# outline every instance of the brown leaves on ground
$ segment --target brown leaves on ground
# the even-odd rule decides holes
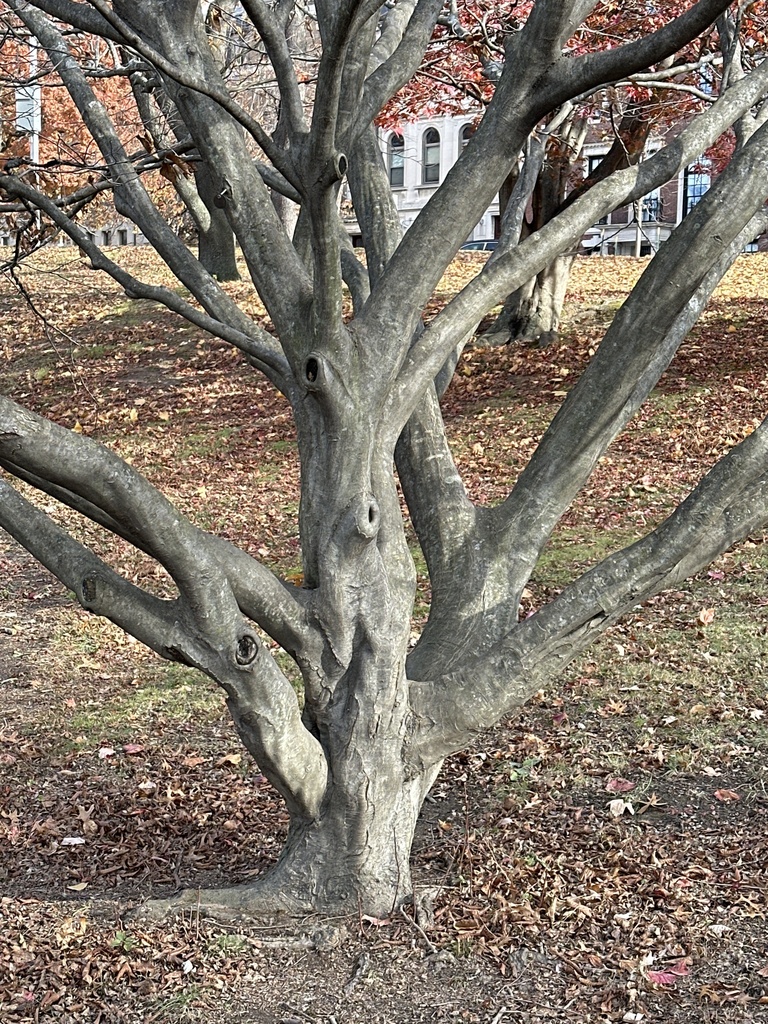
[[[0,735],[0,1020],[75,1024],[306,1022],[621,1022],[755,1022],[768,1017],[766,922],[768,806],[762,782],[768,765],[764,583],[768,562],[760,535],[679,590],[653,599],[623,622],[550,693],[541,693],[517,718],[448,762],[425,806],[413,856],[420,897],[416,915],[347,922],[350,936],[340,950],[309,952],[302,931],[292,937],[240,923],[218,927],[192,911],[171,924],[142,925],[125,914],[137,902],[178,888],[245,882],[275,861],[287,826],[281,805],[235,738],[221,701],[204,680],[154,658],[113,627],[77,610],[53,579],[7,540],[0,541],[0,683],[4,704]],[[132,302],[76,259],[57,276],[31,275],[39,306],[66,335],[49,335],[8,290],[0,294],[0,317],[13,320],[17,340],[4,347],[6,389],[20,400],[118,448],[200,524],[243,544],[300,586],[301,569],[295,530],[298,495],[296,454],[287,405],[229,348],[180,323],[152,303]],[[608,454],[564,519],[522,599],[526,615],[582,568],[655,525],[715,458],[755,426],[768,387],[766,256],[748,256],[739,260],[651,400]],[[468,349],[444,403],[454,450],[473,499],[497,501],[507,492],[645,260],[577,260],[561,343],[542,351],[525,345]],[[152,562],[89,525],[75,528],[130,577],[159,593],[170,593],[170,581]],[[148,249],[118,255],[159,282],[165,275]],[[479,260],[465,253],[443,283],[436,308]],[[263,318],[245,282],[226,286]]]

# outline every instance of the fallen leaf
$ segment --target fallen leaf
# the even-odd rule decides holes
[[[636,784],[620,777],[608,779],[605,787],[607,792],[618,793],[628,792],[635,788]]]
[[[705,626],[712,624],[715,616],[715,608],[704,608],[699,611],[697,621],[700,625]]]
[[[104,746],[99,749],[98,754],[99,759],[105,759],[114,755],[115,753],[115,749],[111,747]]]
[[[225,764],[238,765],[242,762],[242,755],[239,753],[229,753],[220,758],[216,763],[217,768]]]
[[[683,958],[670,965],[666,968],[668,972],[681,977],[688,976],[690,973],[687,959]]]
[[[140,744],[136,743],[127,743],[123,745],[123,750],[126,754],[131,755],[139,754],[144,751],[144,746]]]
[[[61,846],[68,846],[85,845],[85,839],[76,835],[75,837],[66,837],[61,840]]]
[[[719,789],[714,792],[714,797],[719,801],[723,802],[736,801],[740,801],[740,795],[735,791],[728,789]]]
[[[81,882],[66,886],[70,890],[80,892],[87,888],[89,882],[85,881],[81,881]]]
[[[654,984],[659,985],[666,986],[674,984],[678,976],[670,971],[647,970],[647,978]]]

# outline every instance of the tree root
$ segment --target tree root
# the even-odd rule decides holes
[[[219,889],[187,889],[170,898],[150,900],[130,910],[124,917],[129,920],[144,923],[161,924],[182,917],[199,917],[229,926],[238,925],[246,929],[275,929],[279,934],[273,935],[258,934],[257,944],[276,948],[328,950],[339,947],[347,939],[348,931],[344,924],[322,919],[312,911],[281,893],[276,893],[273,886],[256,883],[244,886]]]

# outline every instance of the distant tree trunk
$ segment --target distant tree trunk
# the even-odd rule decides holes
[[[273,190],[272,193],[272,201],[289,237],[293,237],[299,214],[299,206],[293,201]]]
[[[641,159],[652,121],[639,104],[628,109],[618,128],[613,145],[592,173],[574,186],[572,181],[574,165],[580,156],[583,134],[578,124],[570,123],[562,138],[549,143],[545,162],[532,193],[530,220],[523,223],[523,236],[539,229],[567,208],[590,188],[620,169],[637,163]],[[510,294],[496,320],[486,334],[486,339],[496,344],[518,339],[539,340],[542,346],[551,343],[557,336],[571,268],[576,254],[572,252],[558,257],[535,277]],[[511,195],[510,183],[506,182],[499,194],[500,203],[503,210]]]
[[[559,257],[537,275],[511,294],[506,301],[493,326],[493,337],[495,341],[522,339],[538,340],[541,348],[557,339],[570,272],[575,256],[570,254]]]
[[[237,265],[234,234],[227,218],[225,210],[216,205],[217,192],[210,172],[206,165],[200,163],[195,170],[195,179],[198,193],[209,214],[209,222],[204,226],[198,223],[198,256],[203,267],[213,276],[221,281],[238,280],[240,276]]]

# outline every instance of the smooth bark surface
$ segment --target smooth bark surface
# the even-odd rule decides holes
[[[250,555],[194,526],[132,467],[94,440],[64,429],[0,396],[0,525],[44,563],[89,611],[106,616],[161,655],[194,666],[220,684],[240,736],[288,807],[291,821],[286,849],[273,871],[245,888],[194,895],[194,901],[255,914],[349,912],[385,916],[413,894],[408,857],[420,808],[444,757],[527,699],[638,600],[676,583],[768,519],[765,425],[728,453],[670,518],[649,536],[596,566],[525,622],[517,622],[520,595],[555,525],[602,455],[648,395],[742,245],[758,231],[768,190],[768,134],[764,114],[768,64],[746,70],[712,106],[641,167],[623,160],[521,240],[522,218],[534,183],[523,173],[512,190],[500,248],[473,280],[436,315],[424,313],[445,268],[526,150],[533,161],[544,152],[536,134],[582,95],[664,60],[723,15],[724,0],[704,0],[648,37],[595,54],[575,55],[568,42],[595,5],[591,0],[537,0],[525,26],[507,36],[505,68],[476,132],[406,234],[401,230],[373,122],[383,105],[416,71],[442,8],[438,0],[404,0],[390,7],[362,0],[315,4],[316,96],[310,108],[290,47],[300,7],[249,0],[242,5],[269,68],[276,123],[262,122],[236,89],[207,33],[198,0],[6,1],[4,16],[37,38],[100,153],[92,189],[112,189],[117,210],[137,224],[192,298],[129,275],[69,215],[78,199],[46,196],[7,165],[0,177],[3,198],[21,212],[36,208],[79,247],[93,267],[239,348],[287,397],[294,415],[301,470],[300,538],[305,585],[288,586]],[[439,401],[468,337],[491,308],[528,281],[540,282],[526,317],[540,326],[560,302],[563,276],[550,270],[594,221],[616,206],[635,201],[677,174],[737,121],[743,143],[723,175],[662,249],[608,329],[594,360],[568,397],[506,501],[491,509],[470,502],[446,437]],[[221,257],[196,259],[153,204],[141,168],[82,65],[72,30],[99,33],[134,62],[126,69],[145,125],[156,116],[139,85],[157,79],[165,127],[153,143],[194,162],[197,187],[179,179],[179,193],[202,225],[238,247],[271,321],[270,331],[256,324],[220,285]],[[14,481],[48,495],[149,554],[167,569],[177,589],[174,600],[159,600],[130,583],[58,525]],[[428,567],[432,596],[428,624],[413,645],[411,623],[416,587],[411,526]],[[301,670],[303,707],[256,627],[278,643]],[[365,261],[352,249],[338,210],[345,178],[365,249]],[[295,232],[284,230],[272,189],[301,208]]]

